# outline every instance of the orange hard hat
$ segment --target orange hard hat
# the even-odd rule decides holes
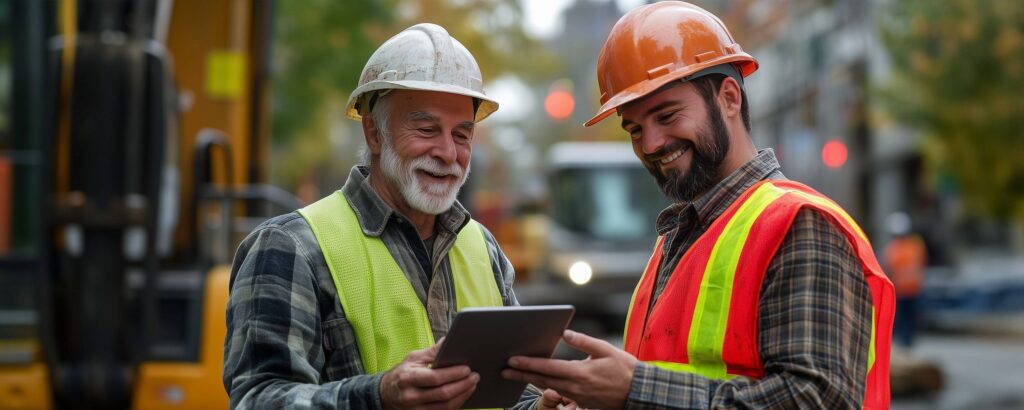
[[[606,118],[624,104],[649,94],[674,80],[688,80],[714,72],[725,74],[734,67],[743,78],[758,69],[758,62],[736,43],[721,20],[706,10],[688,3],[677,1],[665,1],[635,8],[622,17],[614,26],[600,53],[597,66],[597,78],[601,93],[600,100],[602,105],[596,115],[584,124],[590,126]]]

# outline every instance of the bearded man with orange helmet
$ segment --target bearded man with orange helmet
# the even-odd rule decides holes
[[[443,28],[433,24],[419,24],[402,31],[380,46],[368,60],[347,105],[346,116],[361,122],[366,144],[362,164],[353,167],[343,188],[298,211],[272,218],[255,229],[239,246],[232,268],[224,358],[223,380],[233,408],[347,408],[458,409],[474,391],[480,376],[465,365],[433,370],[430,366],[456,312],[464,307],[518,305],[512,287],[514,271],[492,235],[456,201],[456,195],[468,176],[475,124],[497,110],[498,104],[483,93],[480,69],[470,52]],[[534,407],[540,393],[532,389],[523,395],[522,407]],[[552,408],[561,398],[548,391],[538,403]]]
[[[625,351],[583,334],[567,331],[563,340],[591,357],[579,362],[513,356],[503,376],[551,389],[587,408],[772,408],[883,409],[889,407],[889,356],[894,304],[893,285],[886,279],[862,230],[839,205],[807,186],[785,178],[771,149],[756,150],[749,133],[751,120],[743,80],[757,69],[759,64],[736,43],[722,22],[714,15],[689,3],[666,1],[636,8],[623,16],[613,28],[599,56],[597,70],[602,106],[588,126],[617,113],[638,157],[673,203],[659,215],[656,225],[660,236],[630,305],[624,339]]]

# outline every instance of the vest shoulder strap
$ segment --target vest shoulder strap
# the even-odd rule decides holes
[[[502,297],[498,290],[498,286],[503,286],[501,279],[497,272],[493,272],[490,254],[488,250],[482,226],[476,221],[471,219],[459,233],[453,247],[448,254],[453,276],[455,282],[457,309],[461,310],[468,307],[503,306]]]
[[[407,279],[381,240],[363,233],[355,213],[341,192],[338,191],[298,211],[309,224],[323,252],[345,314],[355,333],[365,373],[372,374],[387,370],[403,360],[409,351],[432,346],[434,339],[426,310]]]
[[[354,331],[365,371],[372,374],[389,369],[402,360],[410,351],[430,346],[434,343],[432,328],[424,306],[409,281],[380,238],[365,235],[354,211],[340,190],[298,211],[307,221],[324,255],[345,314]],[[501,306],[500,277],[492,271],[488,249],[482,226],[471,220],[457,235],[455,243],[448,254],[451,269],[457,309],[479,306]]]

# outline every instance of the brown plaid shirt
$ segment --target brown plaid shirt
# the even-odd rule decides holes
[[[758,343],[766,374],[760,381],[740,376],[726,381],[713,381],[698,375],[671,371],[642,363],[637,366],[627,401],[626,408],[743,409],[861,409],[865,388],[866,366],[871,334],[871,298],[860,263],[842,232],[817,211],[805,210],[800,211],[768,269],[761,290],[758,321]],[[672,271],[686,251],[747,188],[764,179],[785,179],[772,150],[765,149],[695,202],[671,205],[658,216],[657,229],[665,238],[652,306],[665,288]]]
[[[225,342],[223,383],[229,394],[231,408],[302,409],[367,409],[380,407],[379,385],[382,374],[368,375],[364,372],[353,329],[346,319],[330,272],[320,248],[308,224],[297,212],[271,218],[259,226],[243,241],[236,253],[232,268],[231,293],[227,309],[227,334]],[[425,308],[436,340],[445,335],[456,312],[455,294],[447,255],[460,231],[470,219],[468,212],[458,203],[438,217],[433,241],[422,241],[411,222],[387,206],[369,186],[366,167],[356,166],[341,191],[355,211],[364,234],[380,238],[406,276]],[[492,235],[484,228],[493,275],[505,305],[518,305],[513,291],[514,271]],[[531,388],[524,395],[519,407],[531,407],[536,400],[537,391]]]

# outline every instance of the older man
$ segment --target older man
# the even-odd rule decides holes
[[[346,115],[361,122],[366,142],[363,165],[354,167],[342,189],[299,211],[273,218],[259,226],[240,246],[233,263],[223,379],[233,408],[458,408],[473,392],[480,376],[464,365],[434,370],[430,366],[456,312],[463,307],[517,305],[512,288],[514,272],[492,235],[455,200],[468,174],[475,125],[499,107],[483,93],[480,71],[472,55],[442,28],[432,24],[421,24],[408,28],[383,44],[370,58],[349,101]],[[537,393],[526,393],[523,406],[531,404]],[[552,391],[545,398],[558,400]]]

